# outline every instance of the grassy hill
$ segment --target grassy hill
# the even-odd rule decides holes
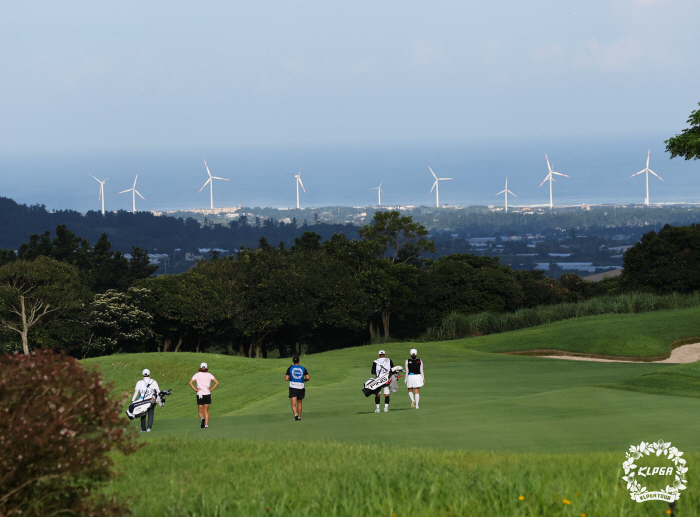
[[[83,361],[100,368],[119,391],[131,393],[142,369],[148,367],[162,388],[174,389],[165,408],[157,408],[154,432],[140,436],[149,446],[118,462],[126,475],[113,486],[123,492],[160,480],[166,491],[155,501],[134,503],[139,515],[460,515],[481,514],[508,515],[646,515],[650,507],[630,502],[617,471],[630,444],[665,438],[693,458],[700,458],[697,430],[700,426],[700,400],[666,392],[633,391],[640,379],[696,370],[694,365],[681,367],[647,363],[592,363],[493,353],[543,348],[606,355],[641,357],[667,355],[674,340],[700,335],[700,308],[644,314],[584,318],[513,332],[447,342],[382,344],[395,363],[402,363],[414,345],[425,362],[427,383],[421,394],[421,410],[411,410],[404,385],[393,395],[390,413],[373,414],[374,401],[360,393],[379,346],[361,347],[302,357],[302,363],[310,372],[302,422],[293,421],[283,375],[290,361],[185,353],[119,355]],[[186,385],[203,359],[222,384],[213,394],[211,428],[200,430],[194,392]],[[694,515],[699,502],[684,494],[684,515]],[[384,465],[381,474],[373,466]]]

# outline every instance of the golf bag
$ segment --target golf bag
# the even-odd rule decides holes
[[[375,378],[371,378],[366,381],[362,390],[366,397],[378,394],[383,387],[389,385],[392,392],[396,392],[398,388],[396,381],[401,377],[400,373],[405,371],[402,366],[394,366],[391,371],[383,374]]]
[[[126,414],[130,420],[142,417],[153,407],[157,404],[162,408],[165,404],[165,396],[172,394],[172,390],[169,389],[164,391],[160,391],[158,394],[147,399],[140,399],[131,403],[129,407],[126,411]]]

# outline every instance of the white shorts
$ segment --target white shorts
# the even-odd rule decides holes
[[[410,388],[419,388],[423,386],[424,384],[422,375],[418,374],[414,374],[412,375],[408,375],[407,378],[407,387]]]
[[[384,395],[390,395],[390,390],[389,386],[385,386],[383,389]],[[380,392],[381,394],[381,390],[380,388]]]

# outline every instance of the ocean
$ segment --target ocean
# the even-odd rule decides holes
[[[209,208],[209,186],[198,192],[208,178],[203,162],[205,158],[213,175],[231,179],[214,183],[214,206],[294,207],[296,203],[295,175],[300,170],[306,193],[300,193],[301,207],[377,205],[377,191],[372,189],[382,184],[382,205],[435,205],[435,193],[429,193],[434,180],[428,166],[440,177],[455,178],[440,183],[440,202],[444,205],[497,205],[503,203],[503,196],[496,196],[508,179],[508,188],[518,196],[509,196],[509,205],[544,205],[549,203],[548,184],[538,187],[547,174],[546,152],[555,171],[568,174],[570,178],[555,177],[554,204],[643,203],[645,196],[645,175],[630,176],[646,167],[647,149],[651,148],[650,168],[663,178],[663,182],[649,175],[651,203],[700,203],[700,163],[676,158],[670,161],[663,141],[669,134],[597,138],[519,139],[507,138],[462,142],[430,142],[279,146],[190,148],[181,147],[170,150],[129,150],[125,151],[0,154],[0,195],[27,204],[44,204],[48,209],[99,210],[99,185],[88,173],[100,179],[110,178],[105,185],[106,210],[131,210],[131,194],[117,194],[132,187],[135,175],[139,174],[136,188],[146,199],[137,198],[138,211]]]

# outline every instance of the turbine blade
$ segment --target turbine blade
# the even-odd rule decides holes
[[[228,179],[220,177],[213,177],[212,175],[212,179],[216,179],[221,180],[230,181],[230,179]]]
[[[436,180],[433,185],[429,193],[432,193],[433,189],[434,190],[438,183],[438,179],[436,177]]]
[[[539,187],[541,187],[549,178],[550,180],[551,175],[549,174],[548,174],[540,185]]]
[[[453,178],[438,178],[438,180],[453,180]]]
[[[633,177],[637,175],[641,174],[647,171],[649,169],[644,169],[646,170],[642,170],[630,176],[631,177]]]
[[[383,185],[383,180],[382,180],[379,187],[377,187],[381,189],[382,183]]]
[[[207,172],[210,178],[211,176],[212,178],[212,176],[209,169],[207,164],[205,159],[204,162]]]
[[[144,201],[145,199],[138,191],[134,189],[134,192],[140,196]]]
[[[130,189],[123,191],[119,192],[119,194],[124,193],[126,193],[131,191],[134,189]]]
[[[507,192],[516,197],[518,196],[516,195],[512,192],[509,190],[507,190]]]
[[[664,181],[663,179],[650,169],[649,168],[649,172],[650,172],[655,176],[661,180]]]
[[[205,188],[207,184],[209,184],[212,180],[213,179],[209,178],[202,187],[199,192],[200,192]]]
[[[438,178],[437,177],[430,166],[428,167],[431,173],[435,178],[437,180]]]
[[[649,164],[650,154],[650,149],[649,147],[647,161],[646,167],[648,168]]]
[[[568,175],[557,172],[552,171],[552,174],[554,174],[566,177],[571,177],[569,176]]]
[[[506,190],[502,190],[504,191],[501,191],[495,195],[497,196],[506,192]]]
[[[93,175],[90,173],[88,174],[91,176],[97,181],[101,183],[103,183]]]
[[[298,176],[298,180],[304,192],[305,193],[306,193],[303,183],[300,176]]]
[[[134,183],[133,187],[134,189],[137,181],[138,175],[138,174],[137,172]]]
[[[551,166],[548,160],[547,154],[545,152],[545,155],[549,171],[551,172],[552,171]]]

